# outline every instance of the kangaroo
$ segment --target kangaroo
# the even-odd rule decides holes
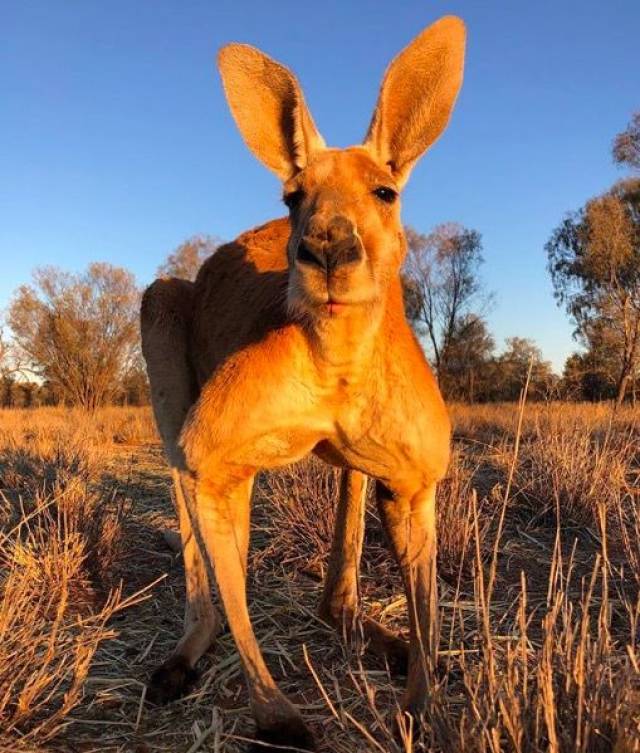
[[[450,422],[439,388],[404,314],[400,272],[406,250],[398,198],[416,161],[442,133],[448,123],[463,77],[465,28],[460,18],[444,17],[420,33],[388,67],[364,143],[344,149],[328,148],[315,125],[296,79],[290,71],[250,45],[231,44],[220,50],[218,64],[230,110],[250,151],[281,180],[288,216],[253,229],[221,248],[204,263],[194,283],[176,279],[158,279],[144,293],[141,311],[142,344],[151,386],[153,410],[173,476],[187,591],[184,632],[171,657],[152,675],[149,692],[161,701],[179,697],[195,679],[195,664],[212,643],[222,622],[209,593],[213,578],[242,662],[256,728],[255,751],[275,750],[282,745],[313,751],[313,737],[297,708],[280,692],[260,652],[247,609],[246,580],[252,485],[257,472],[295,462],[311,452],[343,470],[334,539],[319,614],[339,630],[356,615],[367,477],[372,477],[381,520],[404,579],[410,628],[408,643],[368,617],[361,626],[371,646],[408,671],[403,710],[419,718],[429,692],[426,667],[435,662],[437,650],[436,531],[436,485],[446,472],[450,451]]]

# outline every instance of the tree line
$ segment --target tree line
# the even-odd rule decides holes
[[[516,336],[507,338],[502,353],[496,353],[496,344],[484,317],[492,305],[493,296],[486,292],[482,284],[480,272],[483,261],[481,235],[454,222],[438,226],[429,234],[422,234],[411,228],[406,228],[408,251],[403,274],[406,313],[426,351],[445,397],[450,400],[470,402],[510,401],[518,398],[528,373],[531,368],[529,395],[533,399],[548,399],[557,394],[558,380],[533,341]]]
[[[6,315],[6,325],[12,337],[0,335],[0,407],[27,407],[59,404],[78,405],[90,411],[106,404],[142,405],[149,403],[149,391],[141,350],[139,331],[140,290],[131,271],[106,263],[91,263],[85,271],[73,274],[51,266],[35,269],[32,284],[20,286],[14,293]],[[157,270],[157,276],[173,276],[193,280],[202,262],[220,246],[220,241],[209,236],[195,236],[182,243]]]
[[[556,376],[533,341],[515,336],[507,339],[500,353],[485,321],[494,299],[482,283],[483,248],[480,233],[455,223],[442,223],[426,234],[407,226],[407,258],[402,274],[406,313],[431,363],[443,392],[448,400],[479,402],[516,400],[529,374],[529,399],[622,400],[635,397],[640,368],[640,178],[633,174],[640,170],[640,113],[635,114],[627,128],[613,140],[613,160],[632,173],[561,221],[545,246],[549,271],[558,303],[565,308],[573,323],[580,349],[567,359],[562,376]],[[83,273],[70,273],[51,266],[35,270],[32,283],[16,289],[7,311],[5,334],[0,330],[0,406],[79,405],[90,410],[109,403],[144,405],[150,400],[139,340],[138,316],[141,291],[129,270],[104,263],[91,263]],[[220,246],[220,240],[210,236],[195,236],[182,243],[157,270],[157,275],[194,279],[201,264]]]

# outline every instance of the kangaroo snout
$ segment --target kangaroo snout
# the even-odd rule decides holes
[[[299,263],[317,267],[329,273],[344,265],[358,263],[362,258],[362,246],[351,221],[344,216],[336,215],[327,220],[321,217],[312,217],[298,246],[296,254],[296,259]]]

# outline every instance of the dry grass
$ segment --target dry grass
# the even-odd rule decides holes
[[[117,567],[123,556],[123,530],[128,505],[114,486],[110,490],[101,477],[109,457],[110,444],[120,436],[142,430],[148,420],[139,413],[106,412],[94,421],[78,412],[59,410],[1,411],[0,424],[0,748],[12,750],[36,748],[61,735],[71,711],[83,701],[85,682],[98,645],[116,634],[108,624],[124,605],[116,577]]]
[[[314,460],[262,478],[256,491],[250,596],[252,615],[267,660],[283,689],[300,704],[315,730],[321,751],[399,753],[418,751],[556,753],[640,750],[640,659],[638,655],[640,603],[640,412],[628,409],[613,415],[607,406],[557,405],[526,407],[519,432],[517,406],[453,406],[455,449],[450,474],[439,490],[439,571],[441,578],[441,664],[433,678],[428,713],[413,745],[396,742],[390,730],[403,685],[357,641],[348,649],[314,615],[330,540],[338,474]],[[69,410],[1,411],[0,417],[0,750],[180,752],[243,750],[251,726],[239,663],[228,632],[201,662],[202,680],[189,698],[160,709],[144,704],[144,682],[152,668],[169,653],[180,629],[183,592],[181,563],[162,546],[161,528],[174,525],[168,481],[148,410],[110,409],[90,418]],[[405,630],[405,605],[395,568],[387,553],[374,505],[369,505],[363,567],[363,609],[390,626]]]

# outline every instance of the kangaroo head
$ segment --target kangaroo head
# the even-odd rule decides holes
[[[352,313],[381,304],[391,280],[398,277],[406,247],[400,215],[399,196],[417,159],[430,147],[446,127],[462,81],[466,30],[461,19],[446,16],[423,31],[394,59],[385,74],[372,120],[363,144],[343,149],[328,148],[314,123],[297,80],[290,71],[250,45],[235,44],[226,45],[219,53],[219,66],[229,106],[243,138],[254,155],[283,181],[283,199],[289,210],[291,231],[288,247],[289,280],[288,301],[291,312],[313,320],[348,316]]]

